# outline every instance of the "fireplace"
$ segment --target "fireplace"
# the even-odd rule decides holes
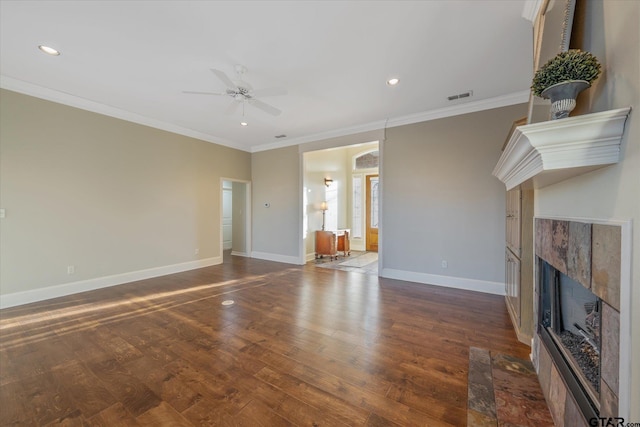
[[[594,418],[626,416],[629,412],[628,349],[629,324],[630,277],[627,270],[630,265],[630,224],[624,222],[616,223],[612,221],[592,222],[544,218],[535,218],[535,249],[536,273],[534,293],[534,317],[537,321],[532,350],[532,357],[543,391],[556,425],[589,426]]]
[[[547,348],[554,363],[559,370],[576,402],[586,419],[597,417],[599,412],[601,333],[601,299],[572,278],[556,269],[546,261],[539,259],[539,290],[538,333]]]

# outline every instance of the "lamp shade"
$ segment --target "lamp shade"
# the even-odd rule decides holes
[[[328,210],[328,206],[326,201],[323,201],[321,204],[321,210],[324,211]]]

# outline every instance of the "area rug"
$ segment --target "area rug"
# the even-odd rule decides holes
[[[364,254],[346,261],[339,263],[340,266],[351,267],[356,267],[361,268],[366,266],[374,262],[377,262],[378,258],[378,253],[371,253],[369,252]]]
[[[467,426],[471,427],[498,426],[553,426],[552,418],[540,386],[534,369],[530,361],[519,359],[509,355],[491,352],[485,349],[471,347],[469,354],[468,405],[468,417]]]

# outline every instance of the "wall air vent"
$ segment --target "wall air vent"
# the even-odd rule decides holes
[[[473,95],[473,91],[467,91],[467,92],[455,95],[449,96],[448,95],[448,100],[451,101],[458,99],[460,99],[470,97]]]
[[[284,134],[279,134],[281,135],[277,135],[274,137],[278,139],[282,138],[284,138],[287,136]]]

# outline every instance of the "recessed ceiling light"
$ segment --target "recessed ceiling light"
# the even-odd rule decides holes
[[[57,50],[51,47],[43,45],[39,45],[38,48],[39,49],[43,52],[49,55],[55,56],[59,56],[60,54],[61,53]]]
[[[388,80],[387,81],[387,85],[392,86],[394,86],[398,84],[399,83],[399,79],[397,78],[392,78]]]
[[[246,122],[241,122],[240,125],[244,127],[248,126],[248,123]]]

